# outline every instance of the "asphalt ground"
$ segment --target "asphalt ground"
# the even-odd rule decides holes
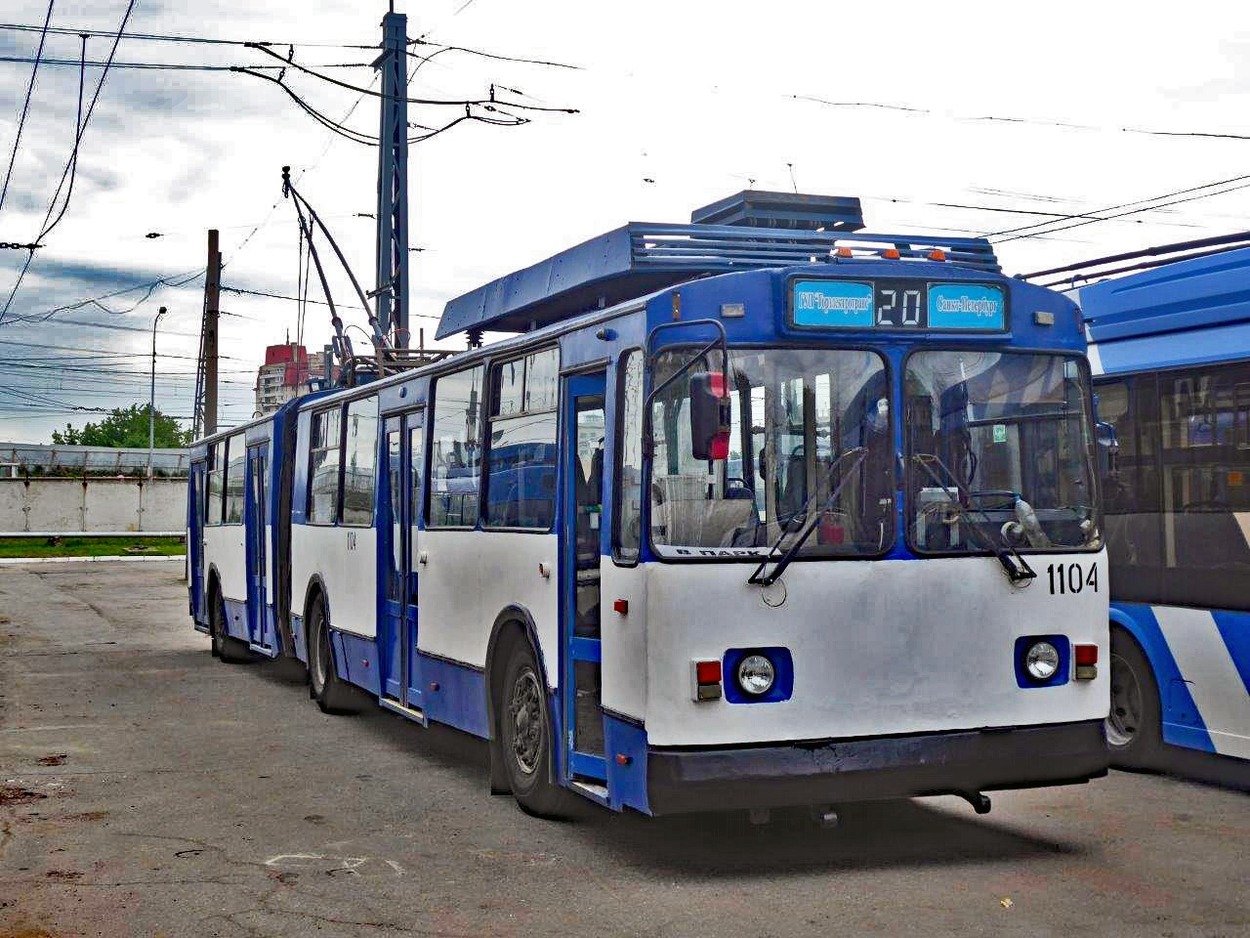
[[[66,936],[701,935],[1074,935],[1244,936],[1250,933],[1250,796],[1241,767],[1207,759],[1187,766],[1209,782],[1120,772],[1085,786],[993,795],[994,813],[981,817],[956,798],[849,807],[834,831],[789,815],[755,828],[739,813],[658,819],[591,811],[582,821],[537,821],[487,790],[485,744],[449,730],[424,730],[379,709],[354,718],[322,715],[299,684],[270,665],[225,665],[209,657],[207,639],[190,627],[180,561],[136,564],[59,564],[0,567],[0,938]]]

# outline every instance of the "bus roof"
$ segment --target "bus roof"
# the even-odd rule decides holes
[[[1103,369],[1109,374],[1221,361],[1233,355],[1242,356],[1250,340],[1250,248],[1240,248],[1178,262],[1085,287],[1073,292],[1081,307],[1090,342],[1096,344]]]
[[[912,235],[858,233],[858,199],[769,193],[749,190],[694,211],[692,224],[631,223],[554,255],[530,267],[506,275],[447,302],[435,338],[486,330],[523,332],[635,298],[709,274],[806,264],[829,258],[837,248],[847,247],[864,253],[895,249],[901,258],[924,259],[933,249],[941,249],[950,262],[997,273],[1001,268],[987,239]],[[731,224],[710,224],[723,218]]]

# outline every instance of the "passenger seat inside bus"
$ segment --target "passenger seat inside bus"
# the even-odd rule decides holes
[[[734,543],[735,535],[743,529],[753,531],[758,520],[754,499],[740,497],[708,498],[708,476],[704,473],[655,476],[652,488],[657,543],[679,546],[708,547],[728,547]]]

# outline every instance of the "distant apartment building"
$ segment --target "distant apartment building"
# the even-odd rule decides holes
[[[323,377],[325,373],[325,352],[315,352],[310,355],[302,345],[286,343],[267,347],[265,354],[265,362],[258,370],[255,388],[255,411],[262,416],[275,412],[283,403],[309,392],[309,379]]]

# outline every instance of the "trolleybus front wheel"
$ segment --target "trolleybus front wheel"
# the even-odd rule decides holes
[[[552,753],[552,731],[547,696],[542,677],[526,642],[516,641],[513,645],[505,666],[501,692],[496,703],[500,753],[512,793],[523,811],[541,817],[567,817],[571,795],[553,784],[551,777]]]
[[[1106,722],[1106,733],[1112,764],[1120,767],[1141,768],[1156,764],[1161,754],[1162,746],[1160,697],[1151,666],[1135,640],[1119,628],[1113,628],[1111,635],[1111,657],[1110,668],[1111,690],[1110,712]]]
[[[314,601],[308,617],[308,669],[310,694],[323,712],[335,714],[348,714],[358,712],[359,706],[352,689],[338,677],[330,638],[328,622],[323,601],[319,595]]]

